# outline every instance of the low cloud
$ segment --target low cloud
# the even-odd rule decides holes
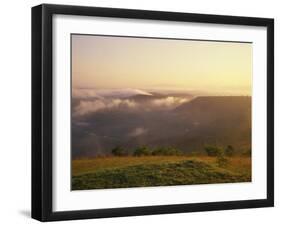
[[[99,110],[106,108],[106,106],[104,102],[100,100],[90,101],[85,100],[81,100],[79,104],[78,105],[74,110],[74,116],[79,116],[87,114],[98,111]]]
[[[135,128],[131,133],[130,131],[129,136],[134,137],[142,135],[147,132],[147,129],[146,129],[142,127],[139,127]]]
[[[75,101],[73,116],[78,117],[97,112],[101,111],[105,111],[114,109],[135,111],[133,110],[142,111],[169,110],[174,108],[190,100],[191,99],[187,97],[177,96],[163,96],[157,97],[145,91],[134,89],[124,89],[120,90],[116,89],[112,90],[104,90],[82,89],[74,89],[72,95]],[[143,99],[135,99],[134,97],[139,95],[150,96]]]
[[[103,100],[97,99],[99,100],[80,100],[79,104],[74,108],[74,116],[82,116],[87,114],[94,113],[98,111],[107,110],[114,108],[118,108],[121,107],[125,108],[132,109],[137,107],[137,103],[133,101],[126,99],[113,99]]]
[[[152,101],[153,105],[161,107],[168,107],[168,108],[172,107],[172,108],[180,105],[181,104],[182,104],[188,101],[188,99],[183,97],[177,97],[169,96],[169,97],[158,99]]]

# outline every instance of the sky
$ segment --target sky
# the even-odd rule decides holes
[[[252,43],[247,43],[183,40],[160,39],[108,36],[84,35],[72,35],[72,80],[73,88],[116,89],[122,89],[126,88],[150,90],[160,90],[181,91],[227,95],[251,95],[252,71]]]

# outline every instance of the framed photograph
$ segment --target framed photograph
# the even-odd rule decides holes
[[[32,8],[32,217],[41,221],[47,221],[126,216],[263,207],[274,206],[274,19],[170,12],[42,4]]]

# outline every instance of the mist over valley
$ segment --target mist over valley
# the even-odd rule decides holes
[[[185,153],[196,152],[202,152],[205,145],[215,145],[219,146],[232,145],[236,149],[241,151],[251,147],[251,96],[196,96],[186,92],[171,92],[149,91],[137,89],[115,89],[111,90],[81,89],[73,89],[72,96],[72,155],[74,158],[85,157],[91,157],[110,154],[113,148],[120,146],[133,153],[134,149],[141,146],[146,146],[151,148],[166,147],[172,147],[177,148]]]

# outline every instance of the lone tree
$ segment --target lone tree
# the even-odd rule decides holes
[[[229,162],[227,158],[226,157],[225,150],[222,149],[222,148],[215,146],[205,146],[205,151],[206,151],[208,156],[211,156],[216,157],[216,163],[217,163],[219,167],[225,167],[227,166]]]
[[[123,148],[119,146],[116,147],[111,150],[113,151],[111,151],[114,156],[126,156],[127,154],[127,153],[124,148]]]
[[[209,146],[205,146],[205,148],[204,148],[208,156],[214,156],[212,157],[218,156],[222,156],[224,154],[222,149],[216,146],[207,145]]]
[[[234,149],[232,145],[228,145],[225,150],[225,155],[229,157],[233,156],[234,154]]]
[[[148,147],[144,146],[142,147],[138,147],[134,152],[134,156],[146,156],[151,155],[151,151]]]

